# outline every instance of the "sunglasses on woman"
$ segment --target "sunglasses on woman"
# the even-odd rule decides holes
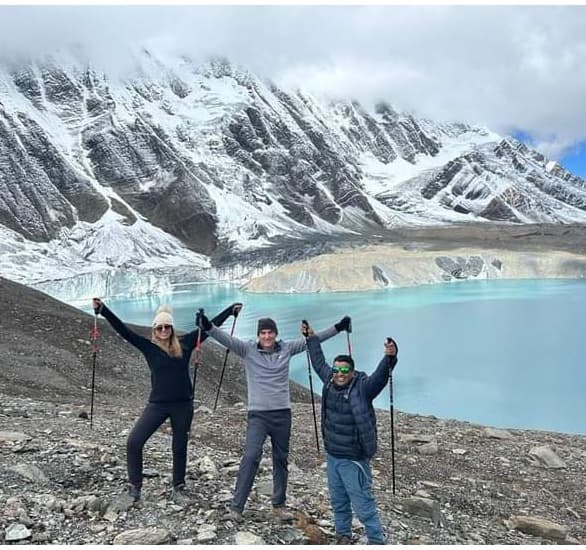
[[[158,332],[165,330],[170,330],[174,327],[171,325],[165,324],[163,325],[159,325],[155,327],[155,330]]]

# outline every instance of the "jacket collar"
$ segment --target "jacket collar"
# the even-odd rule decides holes
[[[260,342],[257,342],[257,350],[262,353],[268,353],[266,354],[280,352],[282,348],[282,340],[276,340],[274,346],[271,350],[265,350],[260,344]]]
[[[324,387],[326,392],[330,386],[340,391],[344,391],[346,398],[348,398],[352,389],[356,383],[357,378],[355,370],[355,374],[352,379],[347,385],[343,387],[339,387],[335,385],[332,377]]]

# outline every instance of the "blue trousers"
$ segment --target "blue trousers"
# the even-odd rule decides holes
[[[327,472],[331,506],[333,511],[336,535],[341,536],[345,535],[351,538],[352,534],[352,508],[364,527],[369,544],[385,544],[386,542],[381,523],[377,512],[376,505],[372,491],[372,475],[368,460],[354,460],[334,457],[328,453],[327,458]]]
[[[146,442],[167,418],[171,418],[172,436],[173,474],[173,485],[177,486],[185,483],[188,438],[193,415],[193,405],[191,401],[186,402],[164,403],[148,403],[141,416],[132,429],[127,440],[127,461],[128,479],[131,484],[141,486],[143,477],[143,448]]]
[[[231,505],[232,509],[242,512],[252,487],[262,457],[264,441],[268,435],[271,439],[273,471],[273,488],[272,503],[274,507],[284,506],[285,502],[288,477],[288,458],[291,427],[291,410],[286,408],[281,410],[257,411],[248,411],[248,417],[245,448],[238,472],[235,491]]]

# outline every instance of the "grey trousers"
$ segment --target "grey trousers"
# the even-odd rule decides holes
[[[273,488],[272,503],[274,507],[284,506],[285,502],[288,477],[288,458],[291,429],[291,409],[280,409],[267,411],[249,411],[244,452],[239,468],[234,495],[231,506],[232,509],[242,512],[251,490],[259,466],[263,451],[263,445],[267,436],[271,437],[273,472]]]

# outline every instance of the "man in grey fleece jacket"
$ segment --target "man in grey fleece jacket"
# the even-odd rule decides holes
[[[294,516],[285,509],[286,492],[288,477],[288,458],[291,429],[291,410],[289,380],[289,365],[291,357],[306,350],[306,339],[302,338],[288,342],[277,340],[278,330],[275,322],[270,317],[258,320],[257,341],[245,342],[229,335],[215,326],[204,316],[201,321],[203,329],[212,337],[244,360],[248,391],[248,413],[245,449],[239,468],[234,495],[227,518],[237,521],[242,520],[242,513],[253,484],[261,460],[264,442],[267,436],[271,437],[273,468],[273,489],[272,502],[274,515],[281,520],[292,520]],[[320,341],[324,341],[349,328],[350,318],[345,317],[335,325],[315,334]]]

